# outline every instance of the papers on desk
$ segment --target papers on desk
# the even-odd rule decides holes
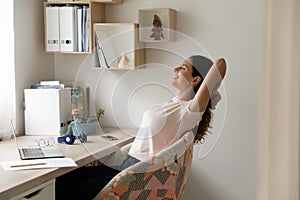
[[[7,171],[16,170],[34,169],[49,168],[69,167],[76,167],[77,165],[72,158],[50,158],[48,159],[40,159],[28,160],[10,161],[6,161],[0,162],[1,165],[3,169]]]

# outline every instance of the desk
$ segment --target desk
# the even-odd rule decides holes
[[[109,128],[104,130],[104,134],[112,135],[118,138],[118,140],[112,141],[108,141],[102,138],[98,135],[88,135],[88,143],[81,144],[77,139],[73,145],[59,144],[58,145],[66,157],[71,157],[77,164],[79,168],[114,151],[115,147],[121,147],[133,141],[136,130],[134,129],[125,129]],[[4,171],[2,167],[0,167],[0,199],[9,199],[17,195],[25,192],[37,186],[41,185],[75,169],[77,167],[59,168],[39,169],[31,170],[9,171]],[[20,160],[19,154],[14,139],[0,142],[0,161],[15,160]],[[45,138],[45,136],[22,136],[17,138],[18,142],[20,146],[26,146],[34,144],[34,139],[39,138]]]

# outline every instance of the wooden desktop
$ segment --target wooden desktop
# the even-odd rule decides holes
[[[77,164],[79,168],[110,153],[115,151],[116,147],[121,147],[133,141],[136,130],[134,129],[128,129],[108,128],[103,130],[105,135],[112,135],[119,139],[111,141],[103,138],[98,135],[88,135],[88,142],[83,144],[77,139],[73,145],[57,144],[60,148],[66,157],[71,157]],[[11,171],[6,171],[0,166],[0,199],[21,199],[22,194],[26,195],[34,188],[53,182],[58,177],[75,169],[77,167],[57,168],[27,170]],[[14,140],[8,140],[0,142],[0,161],[6,161],[21,160]],[[45,138],[48,136],[18,136],[18,142],[20,146],[26,146],[35,144],[35,139],[41,138]]]

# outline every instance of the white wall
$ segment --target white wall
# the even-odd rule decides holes
[[[15,48],[15,67],[16,103],[15,108],[17,115],[16,114],[17,128],[20,133],[24,133],[24,118],[23,105],[24,97],[23,90],[30,87],[31,84],[37,83],[41,80],[49,80],[54,79],[54,55],[45,52],[44,43],[44,24],[43,1],[29,0],[14,0],[14,14]]]
[[[209,151],[216,140],[216,136],[220,136],[216,146],[208,155],[201,159],[197,158],[200,146],[195,147],[192,171],[183,199],[188,200],[200,199],[211,200],[251,200],[256,199],[257,187],[257,163],[258,101],[261,64],[262,3],[258,0],[230,0],[226,1],[218,0],[205,1],[201,0],[191,0],[187,1],[175,0],[170,1],[152,0],[124,0],[124,4],[107,6],[106,13],[107,22],[138,22],[137,13],[138,8],[157,7],[169,7],[177,10],[177,30],[189,36],[204,46],[212,58],[225,57],[228,63],[228,72],[224,83],[223,94],[226,90],[226,101],[224,96],[223,101],[216,115],[215,127],[212,131],[212,135],[204,146],[204,151]],[[140,103],[142,99],[147,104],[164,100],[171,96],[172,92],[167,81],[171,78],[171,67],[178,63],[179,59],[172,59],[174,55],[164,54],[148,51],[147,61],[156,65],[140,71],[128,72],[115,72],[97,70],[92,72],[96,77],[100,77],[96,84],[92,77],[86,77],[86,81],[90,81],[97,87],[96,94],[97,98],[96,105],[106,108],[105,117],[103,121],[105,127],[119,124],[131,126],[138,122],[138,117],[146,106]],[[74,80],[76,74],[80,76],[85,77],[82,73],[77,74],[78,68],[85,62],[85,56],[61,55],[55,55],[55,77],[60,80]],[[132,102],[139,103],[133,110],[127,111],[127,99],[122,97],[143,79],[157,81],[167,87],[162,88],[163,96],[157,94],[157,87],[153,85],[146,88],[136,96]],[[118,105],[117,118],[126,120],[116,122],[116,117],[112,114]],[[128,120],[128,112],[133,114],[132,119]],[[224,111],[226,112],[225,121],[222,120]],[[115,93],[116,87],[120,92]],[[181,49],[185,51],[188,46]],[[120,85],[123,89],[118,89]]]

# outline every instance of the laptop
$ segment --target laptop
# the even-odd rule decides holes
[[[64,155],[61,151],[58,146],[52,145],[54,146],[36,147],[19,147],[19,143],[18,145],[15,129],[15,128],[13,124],[11,118],[10,121],[13,134],[14,139],[21,158],[23,160],[34,159],[51,158],[55,158],[64,157]]]

